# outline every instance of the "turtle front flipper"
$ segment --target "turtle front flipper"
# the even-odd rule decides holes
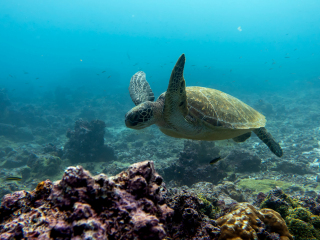
[[[146,75],[143,71],[139,71],[132,76],[131,81],[130,79],[129,91],[131,98],[135,105],[138,105],[143,102],[148,101],[154,101],[154,95],[149,84],[146,79]]]
[[[276,156],[281,157],[283,154],[281,147],[275,140],[272,136],[266,129],[267,128],[262,127],[257,129],[256,129],[253,131],[268,147]]]
[[[166,122],[169,123],[176,122],[176,120],[186,117],[188,113],[187,100],[185,79],[184,81],[183,73],[185,62],[185,56],[183,53],[179,58],[172,71],[167,91],[166,91],[164,108],[163,115]]]

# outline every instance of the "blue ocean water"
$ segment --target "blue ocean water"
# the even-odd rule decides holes
[[[214,231],[219,235],[217,221],[208,221],[208,217],[217,220],[218,216],[229,215],[231,209],[241,202],[247,202],[258,208],[270,207],[281,214],[291,214],[283,221],[276,215],[277,223],[281,223],[281,227],[269,227],[267,221],[253,220],[249,216],[258,216],[245,206],[244,226],[237,219],[235,228],[229,226],[224,229],[248,229],[254,238],[280,239],[280,233],[267,233],[277,229],[286,232],[282,225],[290,221],[294,226],[288,230],[303,237],[305,225],[320,236],[320,0],[0,0],[0,239],[45,236],[39,233],[50,230],[50,237],[66,239],[72,235],[80,237],[102,231],[106,225],[105,235],[111,239],[133,239],[133,232],[148,236],[140,239],[150,239],[149,229],[163,235],[157,224],[165,226],[167,216],[177,222],[168,226],[168,239],[186,239],[185,231],[202,237],[188,238],[189,239],[211,239]],[[137,71],[144,71],[156,98],[167,89],[170,76],[177,59],[184,53],[187,61],[183,71],[187,86],[201,86],[220,90],[238,98],[266,116],[267,122],[264,127],[264,117],[222,94],[208,102],[195,103],[200,97],[192,95],[190,115],[174,114],[173,117],[162,109],[175,109],[161,100],[155,103],[143,103],[135,108],[128,90],[130,79]],[[126,171],[131,164],[140,163],[118,179],[107,177]],[[2,197],[20,190],[33,191],[29,196],[24,191],[11,197]],[[96,177],[93,180],[81,167],[67,168],[80,165]],[[163,203],[176,210],[174,218]],[[102,222],[92,222],[97,213]],[[55,210],[69,211],[63,216]],[[54,215],[43,209],[52,208]],[[20,217],[30,213],[31,219]],[[115,236],[123,230],[123,238]],[[180,101],[179,106],[185,106],[186,101]],[[59,219],[50,220],[44,214],[54,219],[57,215]],[[210,99],[209,93],[201,99]],[[154,217],[144,217],[145,215],[155,214]],[[207,238],[201,233],[212,234]],[[262,204],[270,200],[270,206]],[[300,208],[309,209],[306,214]],[[129,229],[122,224],[131,224]],[[152,127],[147,127],[149,123],[155,123]],[[221,139],[222,141],[200,141]],[[156,175],[154,169],[163,179]]]
[[[246,94],[265,92],[269,93],[312,89],[320,85],[319,63],[320,59],[320,31],[319,27],[320,17],[318,13],[320,2],[316,0],[300,1],[283,0],[279,1],[231,1],[187,1],[183,0],[171,1],[72,1],[2,0],[0,4],[0,85],[8,90],[9,97],[31,101],[35,98],[53,92],[58,86],[73,89],[85,89],[98,96],[112,94],[123,95],[123,100],[129,103],[130,99],[127,89],[130,78],[138,70],[144,70],[156,96],[166,90],[169,77],[175,62],[182,53],[186,54],[187,61],[185,71],[185,78],[188,86],[196,85],[215,88],[236,95],[240,92]]]

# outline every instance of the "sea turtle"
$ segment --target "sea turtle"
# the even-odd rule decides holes
[[[175,65],[172,71],[167,91],[161,94],[158,99],[154,102],[154,95],[147,80],[144,72],[140,71],[133,75],[130,82],[129,91],[132,99],[136,106],[129,111],[125,116],[125,123],[127,127],[134,129],[142,129],[155,123],[163,133],[172,137],[199,140],[220,140],[233,138],[237,142],[243,142],[250,137],[252,131],[263,141],[276,156],[281,157],[283,153],[281,147],[267,131],[265,127],[266,121],[265,117],[261,114],[235,97],[214,89],[199,87],[186,87],[183,73],[185,62],[185,55],[182,54]]]

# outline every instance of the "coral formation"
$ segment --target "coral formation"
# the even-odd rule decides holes
[[[285,222],[278,213],[273,210],[269,209],[262,209],[260,212],[251,205],[247,203],[240,203],[233,207],[232,211],[228,214],[217,219],[216,222],[221,228],[221,234],[219,239],[231,240],[234,239],[271,239],[270,236],[277,234],[279,238],[277,239],[289,240],[289,239],[293,240],[292,236],[289,232]]]
[[[261,159],[258,155],[251,151],[243,149],[234,149],[226,157],[223,162],[223,167],[222,167],[224,170],[227,169],[237,173],[250,172],[259,172],[261,168]]]
[[[312,215],[312,213],[306,209],[302,207],[296,207],[298,208],[291,209],[288,216],[286,218],[287,225],[291,233],[294,234],[296,240],[316,239],[320,239],[320,216],[316,215]]]
[[[260,206],[262,208],[266,207],[271,208],[280,213],[285,220],[290,231],[295,237],[296,240],[303,240],[320,239],[320,215],[314,215],[309,208],[314,209],[315,203],[310,204],[311,200],[304,198],[305,203],[296,199],[291,198],[286,194],[279,188],[276,188],[270,192]]]
[[[183,190],[179,192],[176,188],[168,192],[161,176],[156,173],[153,161],[145,161],[131,165],[128,169],[113,177],[108,177],[102,174],[93,177],[80,166],[67,168],[61,180],[53,183],[49,180],[40,182],[33,192],[21,191],[6,195],[3,199],[0,209],[0,239],[20,239],[25,238],[54,239],[152,239],[201,239],[206,240],[217,239],[221,240],[236,239],[261,239],[265,240],[278,239],[293,239],[289,233],[284,221],[278,213],[270,209],[257,210],[248,203],[239,203],[227,200],[226,196],[221,200],[209,191],[197,194]],[[290,226],[295,227],[298,218],[313,225],[315,230],[320,224],[319,218],[308,213],[304,214],[296,208],[296,212],[290,212],[288,216],[295,219]],[[211,190],[222,195],[237,191],[231,183],[215,186]],[[209,188],[202,186],[197,184],[198,189]]]
[[[298,201],[293,199],[282,191],[282,189],[278,187],[276,187],[276,188],[270,191],[266,197],[262,202],[260,206],[260,208],[269,208],[274,210],[280,214],[284,219],[289,215],[289,210],[298,207]]]
[[[209,218],[214,219],[217,213],[221,212],[218,206],[217,207],[218,199],[214,198],[215,199],[211,202],[205,197],[201,194],[200,195],[199,193],[198,198],[200,201],[200,211],[204,214],[208,216]]]
[[[219,149],[214,146],[214,142],[194,141],[184,140],[184,150],[180,152],[178,160],[171,165],[164,168],[163,170],[163,174],[166,181],[170,181],[173,180],[180,183],[182,185],[187,185],[189,186],[200,181],[206,181],[216,183],[223,178],[228,175],[218,167],[219,164],[213,166],[209,164],[210,161],[218,156],[219,156]]]
[[[103,174],[93,177],[81,167],[69,167],[65,172],[61,181],[53,183],[49,180],[39,183],[36,189],[31,192],[22,191],[6,195],[3,200],[0,209],[0,239],[7,239],[20,238],[66,239],[163,239],[166,235],[164,222],[169,222],[173,212],[164,202],[163,192],[165,189],[162,185],[162,179],[155,171],[153,162],[146,161],[131,165],[128,170],[112,178],[108,178]]]
[[[100,120],[92,120],[90,123],[81,119],[76,121],[74,130],[68,130],[67,135],[69,139],[64,148],[64,158],[68,158],[72,163],[81,162],[104,161],[113,160],[117,157],[115,157],[113,148],[110,147],[104,144],[104,135],[106,126],[104,122]]]
[[[214,221],[207,218],[205,216],[200,210],[204,208],[202,200],[197,197],[196,195],[185,191],[182,191],[175,194],[166,200],[168,206],[174,210],[173,220],[172,223],[168,223],[168,235],[174,239],[180,240],[185,239],[216,239],[220,234],[220,230],[217,226]]]

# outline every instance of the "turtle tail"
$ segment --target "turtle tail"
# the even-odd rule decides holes
[[[283,154],[283,152],[280,145],[275,140],[272,136],[266,129],[267,128],[262,127],[258,129],[256,129],[253,131],[268,147],[276,156],[281,157]]]

